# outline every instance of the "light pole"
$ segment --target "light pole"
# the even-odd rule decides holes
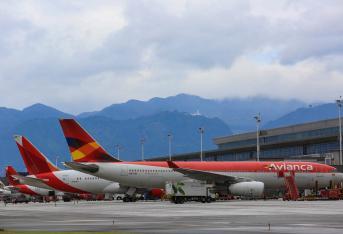
[[[120,159],[120,150],[124,148],[120,145],[118,144],[116,144],[115,147],[117,150],[117,158]]]
[[[257,116],[254,116],[254,117],[256,121],[256,126],[257,130],[256,131],[257,145],[256,152],[257,150],[256,159],[258,162],[260,159],[260,144],[259,140],[260,136],[260,128],[261,116],[259,112]]]
[[[200,161],[203,161],[203,140],[204,128],[202,127],[199,128],[200,138]]]
[[[337,100],[336,101],[338,107],[338,111],[339,127],[339,148],[340,146],[339,151],[339,164],[341,165],[343,164],[342,159],[342,131],[341,114],[341,110],[343,102],[342,97],[341,95],[340,98]]]
[[[168,134],[168,139],[169,153],[169,159],[171,162],[171,145],[172,137],[173,137],[171,133]]]
[[[140,140],[141,148],[141,156],[143,162],[144,160],[144,147],[145,139],[143,136]]]
[[[56,156],[55,161],[55,165],[58,169],[58,162],[59,156]]]

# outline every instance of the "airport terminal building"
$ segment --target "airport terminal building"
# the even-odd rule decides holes
[[[317,161],[332,165],[339,165],[339,124],[338,119],[330,119],[326,120],[271,129],[262,129],[260,132],[260,160],[298,160]],[[212,139],[217,146],[217,150],[203,151],[203,160],[210,161],[233,161],[256,160],[257,132],[246,133],[221,137]],[[200,152],[195,152],[186,154],[174,155],[172,160],[192,161],[196,161],[200,160]],[[155,158],[149,160],[167,160],[167,156]]]

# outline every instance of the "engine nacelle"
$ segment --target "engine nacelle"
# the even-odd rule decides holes
[[[264,183],[262,182],[256,181],[252,181],[250,182],[241,182],[234,184],[230,185],[229,188],[230,192],[234,195],[248,196],[253,197],[260,197],[263,195],[264,189]]]
[[[0,195],[11,195],[11,191],[3,189],[0,188]]]
[[[121,189],[119,183],[116,183],[114,182],[110,184],[106,187],[105,188],[103,191],[103,193],[117,193],[121,191]]]

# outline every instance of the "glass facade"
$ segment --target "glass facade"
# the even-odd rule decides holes
[[[220,149],[225,149],[236,148],[247,147],[256,145],[256,139],[247,139],[249,140],[244,140],[235,142],[231,142],[222,144],[219,144],[218,147]]]
[[[339,149],[338,139],[333,140],[320,143],[305,143],[305,140],[319,139],[322,138],[334,137],[339,135],[339,127],[331,127],[329,128],[325,128],[307,131],[268,136],[266,131],[262,132],[267,136],[260,136],[260,143],[262,147],[260,154],[260,158],[281,158],[304,155],[319,154],[325,154]],[[232,161],[249,160],[256,158],[256,149],[251,150],[251,148],[252,147],[256,147],[256,139],[248,139],[244,140],[219,144],[218,148],[222,150],[226,150],[249,147],[249,151],[237,153],[228,153],[217,156],[214,160],[223,161],[228,160]],[[288,146],[270,146],[269,149],[263,149],[263,145],[271,145],[281,143],[286,143],[290,142]],[[293,146],[291,142],[295,142]]]
[[[328,128],[308,131],[300,132],[295,133],[283,134],[272,136],[260,137],[260,143],[261,145],[266,144],[274,144],[282,142],[295,141],[300,141],[302,140],[323,137],[334,136],[338,135],[338,131],[339,131],[338,127],[334,127],[332,128]],[[256,145],[256,139],[249,139],[245,140],[220,144],[218,145],[219,149],[228,149],[232,148],[249,147]]]
[[[329,128],[313,130],[309,131],[299,132],[295,133],[283,134],[275,136],[265,137],[261,137],[261,143],[269,144],[282,142],[291,141],[298,141],[306,139],[310,139],[314,138],[332,136],[338,135],[338,133],[339,129],[336,127],[332,127],[334,128]]]
[[[254,157],[254,152],[242,152],[240,153],[230,153],[222,155],[220,155],[216,157],[217,161],[241,161],[253,159],[255,156]]]
[[[281,158],[289,156],[300,155],[304,154],[303,153],[303,147],[301,146],[293,146],[289,147],[283,147],[271,149],[266,150],[262,150],[260,155],[262,156],[260,157],[271,158],[276,158],[280,157]]]
[[[330,142],[315,144],[306,145],[306,149],[305,154],[322,154],[334,151],[339,149],[339,145],[338,141],[336,142]]]
[[[281,160],[301,156],[307,156],[310,158],[324,158],[338,154],[339,146],[339,132],[338,121],[334,119],[330,120],[320,121],[308,124],[292,126],[276,129],[261,130],[260,139],[260,144],[261,148],[260,155],[261,160]],[[256,160],[256,133],[251,132],[240,135],[236,135],[233,139],[229,136],[224,138],[216,138],[214,142],[224,142],[222,143],[217,143],[218,149],[211,151],[205,151],[204,154],[203,160],[208,161],[237,161]],[[180,160],[195,161],[200,161],[200,153],[197,152],[178,156]],[[225,138],[229,141],[231,138],[232,142],[225,142]],[[232,140],[234,139],[242,139],[240,140]]]

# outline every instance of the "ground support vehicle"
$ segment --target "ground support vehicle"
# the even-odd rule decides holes
[[[181,204],[188,201],[195,201],[202,202],[202,203],[215,201],[215,194],[213,191],[214,184],[207,184],[207,183],[203,181],[191,180],[184,180],[186,181],[176,182],[167,182],[165,187],[166,195],[170,200],[172,202],[176,204]]]

